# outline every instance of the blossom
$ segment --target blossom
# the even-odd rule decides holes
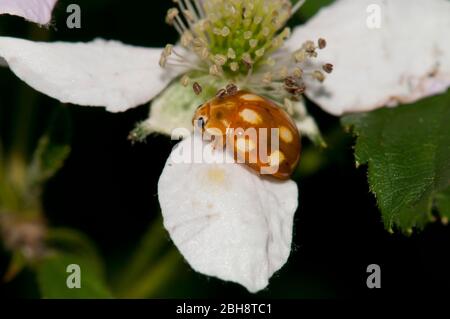
[[[0,56],[17,76],[34,88],[62,102],[88,106],[101,106],[112,112],[121,112],[153,100],[149,118],[138,125],[132,136],[138,140],[153,132],[169,134],[176,128],[192,129],[191,121],[194,110],[218,89],[231,82],[274,100],[288,111],[304,133],[318,140],[318,128],[304,106],[300,94],[304,93],[326,111],[335,115],[364,111],[417,99],[446,90],[450,83],[450,45],[446,40],[450,27],[450,2],[442,0],[423,1],[419,0],[339,0],[322,10],[307,23],[290,32],[285,23],[303,2],[257,0],[257,1],[177,0],[178,7],[170,10],[166,18],[180,33],[180,42],[161,48],[143,48],[100,39],[87,43],[40,43],[14,38],[0,37]],[[205,274],[240,283],[253,292],[263,289],[274,272],[281,268],[289,256],[292,237],[293,216],[298,204],[298,189],[293,181],[280,182],[256,176],[237,164],[174,163],[173,156],[179,151],[189,154],[189,144],[197,138],[189,135],[173,152],[167,162],[158,185],[164,224],[174,242],[193,268]],[[368,7],[375,5],[380,8],[381,19],[380,28],[367,26]],[[220,151],[207,148],[206,153],[213,157],[220,156]]]
[[[0,3],[0,14],[8,14],[22,17],[32,22],[40,24],[45,25],[49,23],[51,19],[51,13],[57,1],[58,0],[2,0]]]

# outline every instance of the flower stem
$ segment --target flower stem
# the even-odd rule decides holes
[[[159,288],[173,276],[177,266],[181,260],[180,254],[174,249],[172,249],[167,252],[165,256],[160,259],[158,263],[151,268],[138,280],[136,280],[134,285],[120,293],[119,297],[126,298],[146,298],[157,297],[156,294]]]
[[[119,280],[115,287],[116,294],[125,298],[142,298],[152,296],[163,283],[168,279],[173,272],[180,258],[178,253],[172,249],[168,250],[167,247],[169,243],[161,218],[157,218],[144,235],[134,254],[124,268],[124,271],[119,276]]]
[[[18,102],[14,110],[12,118],[12,138],[8,161],[8,167],[10,182],[20,189],[25,188],[27,160],[31,134],[30,133],[34,123],[35,115],[35,109],[38,95],[35,91],[24,85],[20,86]],[[30,32],[30,37],[33,39],[43,41],[48,40],[49,36],[49,32],[44,28],[31,27]]]

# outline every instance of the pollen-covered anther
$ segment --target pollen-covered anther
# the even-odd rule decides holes
[[[302,78],[303,74],[303,70],[301,68],[297,67],[294,68],[292,73],[294,77],[298,78]]]
[[[238,91],[238,87],[233,83],[229,83],[226,87],[226,91],[228,95],[235,95]]]
[[[258,57],[263,57],[265,53],[265,49],[264,48],[260,48],[262,49],[259,49],[255,51],[255,55]]]
[[[197,95],[201,94],[202,90],[202,89],[201,85],[197,82],[194,82],[193,85],[193,90],[196,95]]]
[[[253,64],[253,59],[252,59],[250,54],[247,52],[242,55],[242,60],[245,65],[249,68],[251,68]]]
[[[167,24],[172,25],[175,20],[175,19],[179,14],[179,10],[176,8],[170,8],[167,13],[166,18],[166,23],[169,23]]]
[[[165,68],[167,64],[167,56],[166,56],[162,53],[160,57],[159,63],[160,67]]]
[[[325,39],[321,38],[319,38],[318,41],[318,45],[319,49],[324,49],[326,47],[327,43]]]
[[[181,84],[186,87],[189,85],[190,81],[190,77],[187,75],[183,75],[180,80]]]
[[[288,71],[289,73],[287,66],[283,66],[279,71],[279,76],[282,78],[286,78],[288,75]]]
[[[270,84],[272,81],[273,76],[271,72],[268,72],[264,73],[264,74],[262,78],[262,83],[266,84]]]
[[[294,55],[295,62],[300,63],[301,63],[305,62],[306,58],[306,51],[304,49],[300,49],[295,52]]]
[[[249,42],[249,44],[251,48],[255,48],[258,44],[258,40],[254,39],[250,39]]]
[[[320,82],[323,82],[325,80],[325,76],[321,71],[317,70],[316,70],[312,72],[312,77]]]
[[[164,55],[168,56],[167,57],[171,55],[173,51],[173,45],[171,44],[167,44],[164,49]]]
[[[181,37],[181,43],[183,47],[188,48],[191,44],[194,39],[194,37],[191,31],[187,30],[188,31],[185,31]]]
[[[214,61],[217,65],[221,66],[225,65],[227,61],[227,57],[221,54],[216,54],[214,57]]]
[[[234,59],[236,58],[236,54],[233,48],[228,48],[227,55],[229,59]]]
[[[203,47],[203,49],[202,47],[198,53],[201,59],[203,60],[207,60],[209,58],[210,54],[210,52],[207,47]]]
[[[173,50],[173,45],[169,44],[167,44],[163,50],[160,57],[159,64],[162,68],[164,68],[166,67],[169,56],[172,54]]]
[[[327,63],[322,66],[323,70],[327,73],[331,73],[333,70],[333,65],[329,63]]]
[[[294,77],[290,76],[287,76],[284,80],[284,84],[289,87],[297,86],[297,81]]]
[[[311,57],[317,57],[316,47],[313,41],[308,40],[303,44],[302,49],[304,49],[306,56]]]
[[[221,34],[223,37],[227,37],[230,33],[230,29],[226,26],[224,26],[221,31]]]
[[[183,13],[186,19],[191,23],[195,22],[195,18],[193,12],[192,12],[189,10],[183,10]]]
[[[231,70],[231,71],[236,72],[239,70],[239,64],[236,62],[231,62],[229,65],[229,66]]]
[[[221,76],[223,72],[220,66],[216,64],[214,64],[210,66],[209,70],[209,74],[215,76]]]
[[[284,89],[290,94],[296,96],[303,94],[306,88],[304,84],[305,83],[301,83],[293,76],[286,76],[284,80]]]

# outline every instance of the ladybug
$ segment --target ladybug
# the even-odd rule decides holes
[[[198,107],[193,118],[193,124],[204,134],[211,132],[215,143],[222,145],[233,152],[234,158],[237,162],[245,164],[259,174],[272,176],[278,179],[285,180],[289,178],[299,162],[301,146],[300,135],[296,125],[287,113],[273,102],[263,97],[244,90],[239,90],[234,85],[230,85],[225,89],[220,90],[214,98]]]

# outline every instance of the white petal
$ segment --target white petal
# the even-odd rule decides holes
[[[179,163],[180,157],[191,159],[193,153],[192,144],[202,142],[200,137],[191,136],[182,141],[174,150],[168,160],[159,181],[158,187],[159,199],[164,219],[164,224],[175,244],[189,263],[196,271],[225,280],[236,282],[244,286],[253,293],[266,287],[269,279],[287,260],[291,247],[293,219],[298,203],[298,192],[296,184],[292,181],[282,182],[267,178],[261,178],[240,164],[220,162],[224,153],[219,150],[213,151],[210,145],[206,145],[204,153],[208,155],[202,163]]]
[[[325,49],[319,51],[319,63],[328,62],[334,64],[334,70],[322,84],[313,86],[306,94],[327,111],[333,114],[338,115],[349,112],[367,111],[386,105],[411,102],[426,96],[444,92],[450,84],[450,10],[450,0],[341,0],[328,7],[323,9],[305,25],[297,28],[287,44],[292,49],[298,48],[303,41],[310,39],[325,38],[328,44]],[[380,29],[368,28],[366,21],[373,13],[372,7],[375,3],[381,10],[381,25]]]
[[[0,14],[7,14],[19,16],[36,23],[44,25],[49,23],[51,19],[51,14],[57,0],[0,0]]]
[[[161,68],[158,63],[161,49],[147,48],[126,45],[116,41],[107,41],[100,39],[87,43],[75,43],[57,42],[51,43],[35,42],[14,38],[0,37],[0,56],[6,61],[13,72],[33,88],[62,102],[88,106],[105,106],[110,112],[119,112],[146,103],[159,93],[173,78],[176,74]]]

